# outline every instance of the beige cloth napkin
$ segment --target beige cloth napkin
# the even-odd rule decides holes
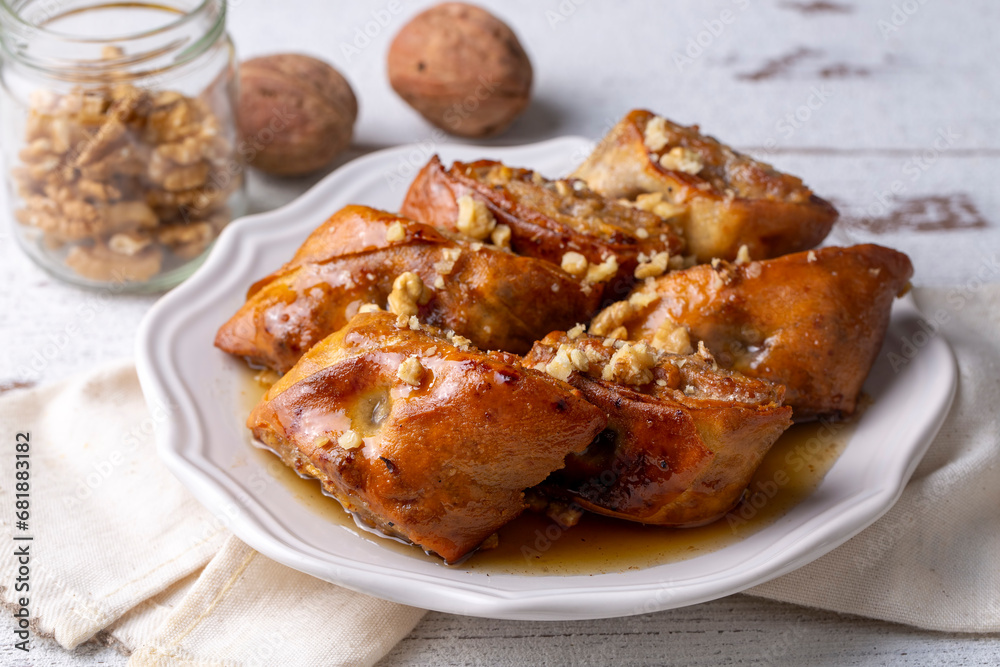
[[[0,397],[0,438],[12,444],[18,431],[31,432],[32,508],[28,531],[18,530],[9,511],[0,512],[0,539],[9,545],[13,535],[32,535],[31,619],[36,632],[52,635],[68,649],[103,631],[132,654],[131,665],[354,665],[374,663],[415,626],[423,611],[360,595],[301,574],[265,558],[229,535],[184,490],[156,459],[151,434],[158,414],[146,411],[132,365],[120,364],[49,387],[16,391]],[[1000,285],[954,294],[955,290],[917,290],[917,301],[927,315],[946,314],[941,330],[954,349],[962,372],[955,407],[896,507],[867,530],[827,556],[791,574],[747,591],[753,595],[943,630],[971,632],[1000,632],[1000,389]],[[10,607],[19,595],[10,587],[17,565],[9,548],[0,550],[0,583],[3,603]],[[7,443],[0,489],[0,507],[13,507],[13,445]]]

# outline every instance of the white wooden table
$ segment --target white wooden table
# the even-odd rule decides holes
[[[699,122],[706,131],[798,175],[841,207],[842,220],[829,240],[834,243],[879,242],[908,252],[915,262],[917,285],[959,285],[971,280],[982,248],[1000,248],[1000,99],[997,34],[1000,4],[986,0],[838,0],[834,1],[692,0],[674,2],[574,0],[481,0],[514,27],[534,61],[536,82],[532,107],[498,143],[522,143],[569,133],[597,138],[630,107],[647,107],[684,123]],[[626,619],[565,623],[508,622],[430,614],[383,662],[387,665],[651,664],[720,665],[756,663],[854,665],[1000,665],[1000,637],[947,635],[739,596],[692,607]],[[279,51],[305,51],[335,62],[355,87],[361,110],[351,156],[398,143],[429,141],[433,131],[392,93],[384,75],[384,54],[393,33],[426,1],[397,3],[380,1],[236,0],[232,2],[230,28],[242,56]],[[6,220],[0,235],[0,387],[50,381],[132,353],[135,328],[155,297],[109,296],[61,285],[33,266],[15,246]],[[111,648],[89,645],[70,653],[41,638],[26,662],[0,639],[0,665],[122,665],[126,660]],[[317,179],[275,181],[251,175],[252,210],[265,210],[295,198]],[[70,322],[80,325],[74,335],[65,335]],[[79,324],[85,310],[95,314]]]

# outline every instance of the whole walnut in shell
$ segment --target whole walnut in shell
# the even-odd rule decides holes
[[[484,9],[464,3],[443,3],[422,12],[403,27],[393,40],[388,53],[388,72],[391,85],[403,99],[434,125],[456,135],[474,137],[496,134],[506,129],[529,103],[532,80],[532,65],[512,29]]]
[[[357,100],[349,84],[338,71],[325,62],[301,54],[277,54],[250,59],[241,64],[240,76],[239,127],[244,144],[241,148],[245,158],[256,168],[277,175],[299,175],[314,171],[326,165],[349,145],[358,110]]]

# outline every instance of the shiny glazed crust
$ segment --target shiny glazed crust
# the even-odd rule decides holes
[[[557,331],[537,343],[525,359],[526,366],[543,367],[552,361],[560,347],[581,350],[588,359],[588,370],[573,372],[567,381],[607,415],[608,426],[583,453],[568,456],[566,468],[551,475],[543,487],[548,494],[567,498],[590,511],[627,520],[667,526],[691,526],[705,524],[720,518],[740,500],[743,492],[765,454],[790,423],[791,408],[782,407],[783,387],[716,367],[709,356],[656,353],[648,383],[633,386],[602,378],[603,367],[612,360],[617,348],[606,346],[604,338],[582,335],[572,339]]]
[[[703,341],[721,365],[786,386],[786,403],[794,408],[796,420],[853,414],[859,393],[879,351],[888,326],[893,299],[906,287],[914,269],[906,255],[878,245],[860,245],[846,248],[830,247],[747,264],[720,262],[715,266],[703,265],[666,275],[636,289],[634,303],[646,305],[611,306],[593,319],[592,329],[599,332],[623,326],[630,340],[652,340],[665,320],[688,327],[693,341]]]
[[[666,121],[661,136],[667,143],[652,151],[645,141],[647,126],[656,116],[647,110],[633,110],[616,125],[572,176],[583,180],[595,191],[608,197],[632,199],[643,193],[661,193],[666,201],[680,208],[677,218],[689,251],[703,264],[715,258],[734,260],[741,245],[746,245],[752,259],[766,259],[814,247],[826,237],[838,216],[836,209],[827,201],[816,196],[797,178],[777,171],[769,165],[752,159],[699,132],[697,126],[685,127]],[[704,165],[700,171],[693,173],[661,164],[660,160],[673,149],[687,151]]]
[[[285,462],[300,472],[317,478],[350,512],[389,535],[400,536],[451,562],[459,561],[524,509],[523,490],[538,484],[562,465],[567,454],[582,451],[605,426],[605,416],[570,386],[543,373],[517,366],[518,357],[503,353],[483,353],[424,325],[411,329],[404,319],[385,312],[359,313],[345,327],[316,345],[266,393],[247,421],[255,436],[280,454]]]
[[[528,257],[519,257],[492,246],[453,238],[432,227],[396,215],[361,206],[347,206],[314,231],[287,265],[250,287],[246,303],[219,329],[215,343],[220,349],[281,372],[289,370],[310,347],[346,324],[363,304],[373,303],[385,309],[395,278],[408,271],[419,275],[428,290],[417,314],[419,321],[459,332],[481,348],[525,353],[536,339],[557,328],[566,328],[586,319],[599,307],[600,294],[587,294],[578,282],[557,267]]]
[[[580,181],[555,181],[542,177],[531,170],[507,166],[493,160],[481,160],[470,163],[455,162],[447,171],[435,155],[415,178],[401,207],[401,214],[445,229],[456,230],[459,198],[466,194],[482,201],[499,223],[508,225],[511,230],[511,250],[517,254],[541,259],[559,266],[566,252],[579,252],[590,264],[599,264],[613,254],[618,264],[617,276],[605,284],[605,297],[611,299],[622,298],[635,281],[633,275],[641,254],[651,255],[661,252],[676,254],[682,251],[683,243],[673,225],[654,214],[624,205],[593,192]]]

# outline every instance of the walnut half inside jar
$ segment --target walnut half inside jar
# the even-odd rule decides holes
[[[20,238],[29,255],[56,274],[81,284],[170,287],[183,278],[242,205],[243,177],[235,143],[234,57],[226,34],[200,52],[168,53],[166,44],[181,43],[224,24],[223,3],[210,0],[180,19],[177,11],[165,12],[164,45],[144,52],[148,44],[121,39],[122,45],[105,43],[89,57],[23,86],[12,108],[23,108],[23,136],[14,137],[19,146],[6,149]],[[3,74],[11,80],[20,58],[31,64],[30,42]],[[55,41],[60,36],[39,25],[36,39]]]

